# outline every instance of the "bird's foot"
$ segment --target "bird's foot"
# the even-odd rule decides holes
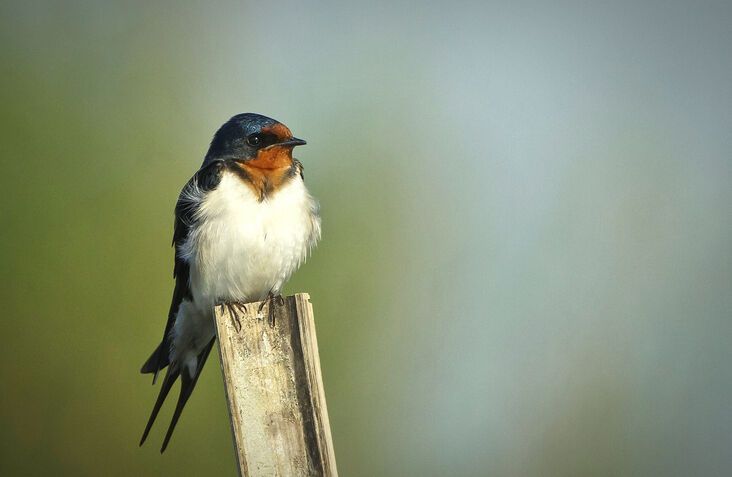
[[[240,313],[248,314],[248,311],[245,304],[236,302],[234,303],[226,303],[221,303],[218,305],[216,305],[220,307],[220,311],[222,314],[225,308],[227,310],[232,321],[233,326],[237,332],[241,331],[242,326],[239,314]]]
[[[271,291],[265,300],[261,302],[258,309],[258,313],[261,313],[263,308],[264,308],[265,304],[268,306],[268,320],[271,327],[275,326],[276,319],[276,315],[275,300],[278,306],[284,306],[284,298],[280,295],[274,295]]]

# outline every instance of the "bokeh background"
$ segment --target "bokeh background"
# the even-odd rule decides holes
[[[280,119],[310,143],[296,152],[306,167],[306,181],[322,204],[324,239],[312,258],[287,289],[312,294],[338,466],[342,476],[476,476],[729,475],[732,464],[732,12],[731,2],[367,2],[118,2],[96,1],[2,1],[0,13],[2,191],[1,227],[0,468],[1,475],[235,475],[235,465],[217,356],[210,361],[164,456],[157,451],[173,407],[165,407],[146,447],[136,445],[158,390],[137,370],[159,340],[172,288],[172,208],[180,188],[200,164],[214,130],[235,112],[255,111]]]

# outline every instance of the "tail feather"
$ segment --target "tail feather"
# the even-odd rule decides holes
[[[148,359],[143,365],[141,369],[141,374],[147,374],[151,373],[154,374],[153,379],[153,384],[155,384],[159,371],[169,365],[169,353],[167,352],[170,346],[165,338],[158,346]]]
[[[190,377],[186,371],[181,374],[181,388],[178,401],[170,424],[160,451],[162,453],[165,451],[184,407],[193,391],[206,361],[209,355],[215,340],[215,337],[207,344],[198,356],[198,360],[196,370],[194,376]]]
[[[193,391],[207,359],[214,344],[215,338],[212,338],[199,354],[195,374],[191,377],[185,367],[182,373],[180,367],[176,364],[169,367],[164,379],[156,401],[140,441],[140,447],[145,442],[163,404],[176,381],[181,378],[181,387],[179,396],[172,420],[168,429],[161,450],[161,454],[165,450],[170,440],[184,407]],[[158,347],[142,368],[142,372],[156,372],[160,369],[153,369],[158,365],[152,363],[160,363],[157,357],[163,344]],[[170,364],[166,360],[166,365]]]
[[[178,367],[170,367],[167,372],[151,414],[139,444],[141,447],[145,441],[165,400],[175,382],[180,374]]]

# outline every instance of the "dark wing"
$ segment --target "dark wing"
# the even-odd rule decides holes
[[[224,165],[220,162],[212,162],[201,168],[186,184],[182,190],[175,207],[175,219],[173,239],[172,243],[175,248],[174,277],[176,282],[166,324],[161,342],[141,368],[141,372],[154,374],[153,385],[159,372],[170,364],[169,357],[171,342],[170,332],[175,321],[180,304],[183,300],[192,298],[189,280],[189,265],[180,255],[180,245],[184,243],[196,220],[196,214],[201,201],[201,196],[218,185]],[[148,423],[140,443],[142,445],[168,393],[180,374],[178,366],[174,364],[168,370]],[[198,368],[194,377],[190,378],[184,373],[183,385],[176,415],[169,431],[171,433],[177,419],[195,384],[212,345],[213,340],[199,356]],[[183,400],[184,392],[187,394]]]
[[[182,190],[175,207],[175,218],[173,239],[172,244],[175,248],[174,270],[173,275],[176,281],[168,316],[162,339],[160,344],[141,368],[141,374],[154,373],[153,383],[155,383],[158,372],[169,365],[170,337],[170,331],[175,321],[178,309],[183,299],[191,299],[191,294],[189,282],[189,265],[180,255],[179,247],[187,240],[190,229],[195,223],[197,210],[200,205],[200,196],[216,187],[220,181],[223,164],[219,162],[213,162],[202,168],[188,181]]]

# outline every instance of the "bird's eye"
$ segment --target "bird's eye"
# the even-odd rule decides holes
[[[256,134],[252,134],[247,137],[247,143],[251,146],[258,146],[261,142],[261,137],[260,135],[255,133]]]

